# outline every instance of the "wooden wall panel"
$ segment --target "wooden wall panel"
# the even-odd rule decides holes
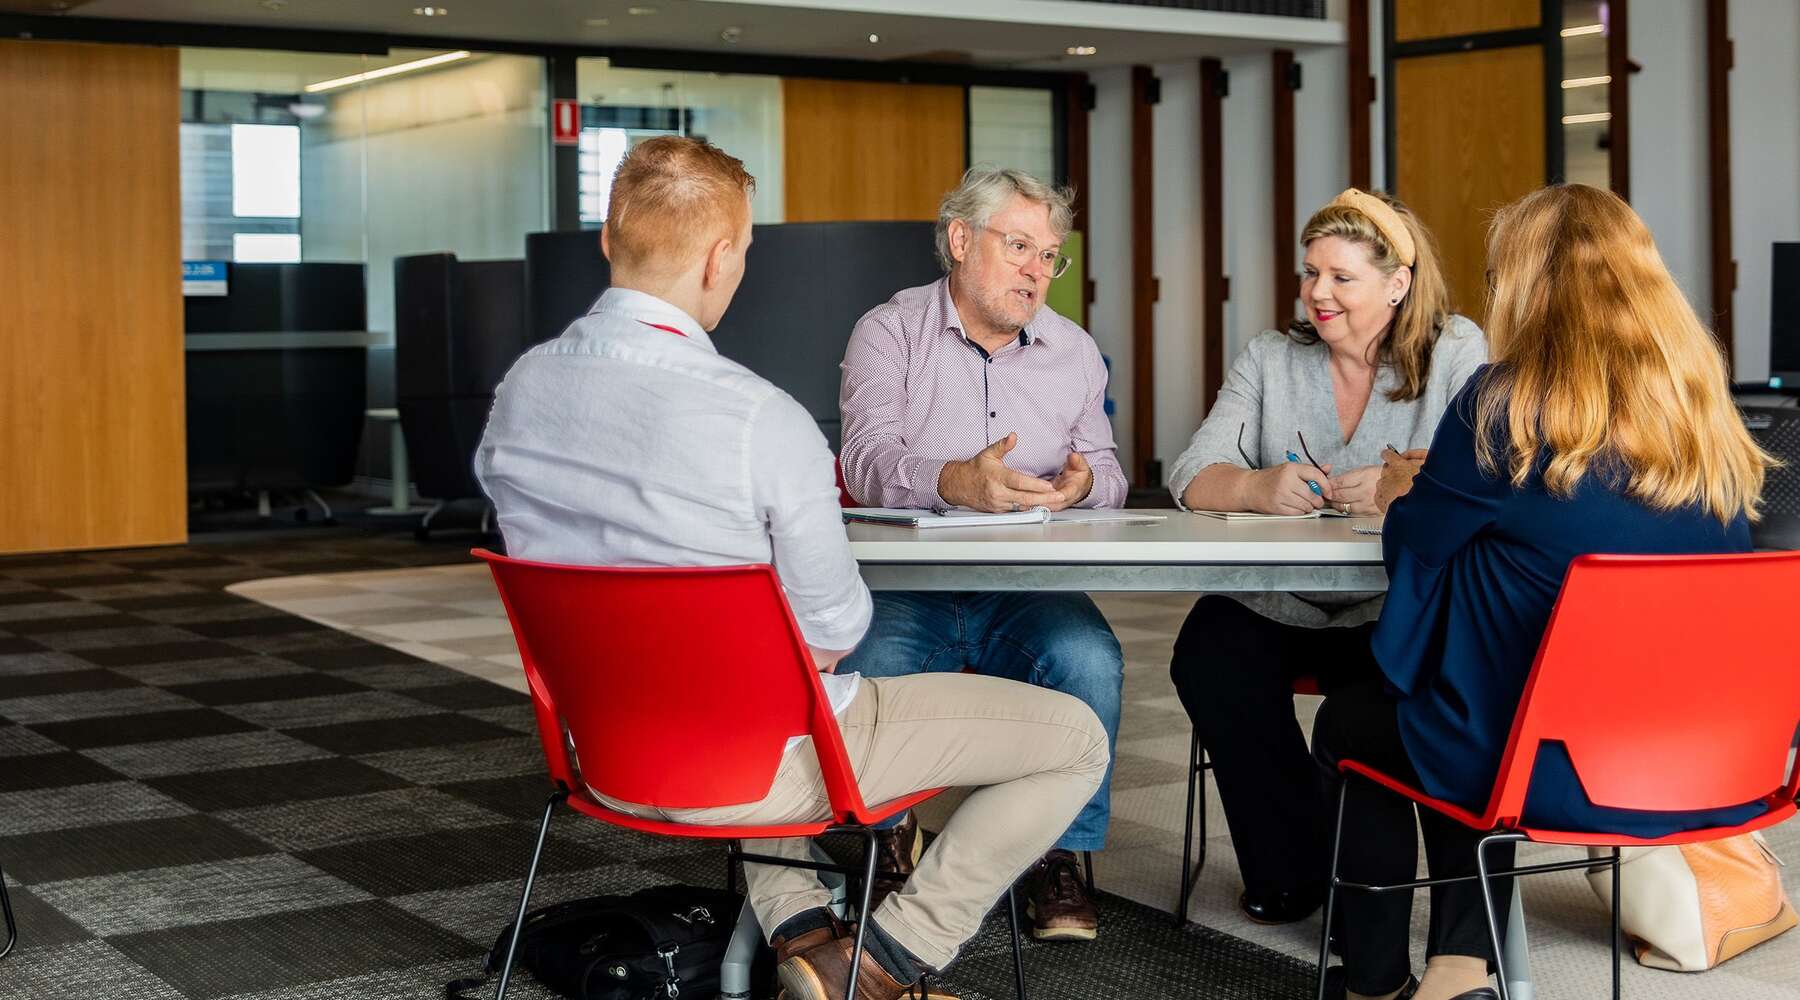
[[[1541,0],[1394,0],[1394,38],[1400,42],[1537,27],[1541,20]]]
[[[182,542],[186,537],[185,459],[178,149],[178,53],[173,49],[0,40],[0,200],[4,221],[0,226],[0,553]]]
[[[1545,184],[1543,49],[1537,45],[1401,59],[1394,63],[1397,193],[1436,235],[1454,308],[1479,321],[1485,306],[1485,237],[1493,210]]]
[[[965,87],[791,78],[783,80],[784,108],[785,218],[789,222],[935,219],[940,198],[955,186],[966,166]]]

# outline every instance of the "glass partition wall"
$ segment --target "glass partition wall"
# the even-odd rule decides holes
[[[541,58],[456,51],[394,49],[384,56],[220,49],[181,50],[183,259],[244,262],[364,262],[368,324],[377,344],[391,343],[393,327],[393,259],[413,253],[452,252],[464,259],[519,258],[525,234],[550,228],[549,143],[544,62]]]

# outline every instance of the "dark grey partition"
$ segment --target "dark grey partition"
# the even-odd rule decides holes
[[[744,276],[730,309],[712,336],[719,351],[775,383],[806,406],[835,450],[839,444],[838,369],[851,331],[859,317],[903,288],[929,283],[940,275],[933,251],[932,222],[843,222],[759,225],[754,228]],[[534,341],[555,336],[589,309],[611,277],[593,233],[533,234],[527,238],[526,270]]]
[[[361,263],[230,264],[227,296],[185,298],[187,466],[190,491],[282,491],[347,483],[353,476],[365,405],[366,365],[365,295]]]
[[[471,464],[491,405],[494,389],[518,356],[528,349],[523,261],[458,261],[452,253],[405,256],[395,260],[396,347],[395,364],[396,398],[414,482],[420,495],[439,501],[481,496]]]
[[[1764,484],[1762,520],[1752,526],[1752,536],[1757,549],[1800,549],[1800,408],[1744,406],[1742,410],[1746,424],[1759,445],[1785,464],[1767,471]]]

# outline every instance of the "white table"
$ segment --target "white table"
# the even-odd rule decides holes
[[[1288,521],[1229,521],[1173,510],[1157,510],[1166,520],[1139,524],[1056,524],[921,529],[856,522],[847,525],[851,549],[871,590],[1046,591],[1384,591],[1387,586],[1379,535],[1356,533],[1352,527],[1379,527],[1381,518],[1324,518]],[[1533,991],[1521,894],[1515,885],[1505,951],[1510,995],[1516,1000],[1532,1000]]]
[[[398,408],[372,408],[365,411],[370,420],[388,423],[390,430],[390,459],[391,503],[387,506],[370,508],[367,512],[374,515],[391,516],[402,516],[423,513],[427,508],[413,506],[410,501],[410,471],[404,436]]]
[[[1133,524],[1058,523],[988,527],[918,529],[856,522],[847,525],[851,549],[871,590],[921,590],[1232,591],[1385,591],[1380,536],[1354,533],[1352,526],[1379,527],[1381,518],[1328,518],[1288,521],[1228,521],[1166,509],[1164,521]]]

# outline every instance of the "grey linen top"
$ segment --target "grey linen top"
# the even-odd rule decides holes
[[[1329,349],[1322,341],[1305,346],[1284,332],[1265,331],[1250,341],[1235,361],[1208,416],[1171,468],[1169,487],[1178,505],[1186,488],[1202,469],[1220,462],[1245,467],[1237,446],[1242,426],[1242,448],[1259,469],[1282,464],[1289,449],[1305,458],[1297,434],[1303,434],[1313,458],[1337,472],[1379,463],[1385,445],[1404,450],[1428,447],[1443,413],[1469,376],[1486,361],[1487,348],[1483,332],[1466,317],[1451,315],[1432,350],[1425,391],[1416,399],[1395,403],[1386,395],[1398,385],[1398,377],[1390,365],[1379,366],[1367,406],[1350,441],[1342,438],[1329,367]],[[1349,627],[1375,620],[1381,608],[1380,593],[1247,593],[1229,595],[1271,620],[1307,627]]]

